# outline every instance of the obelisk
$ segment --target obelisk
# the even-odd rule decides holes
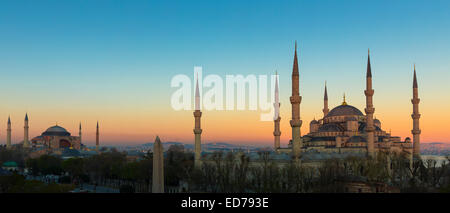
[[[164,172],[163,153],[163,149],[159,136],[156,136],[156,138],[153,147],[153,171],[152,188],[152,192],[155,193],[164,193]]]

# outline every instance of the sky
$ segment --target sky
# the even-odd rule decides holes
[[[11,115],[13,144],[23,140],[23,121],[26,111],[30,119],[30,137],[38,136],[47,128],[58,123],[74,135],[78,135],[78,123],[82,123],[83,143],[91,146],[95,140],[96,120],[100,122],[100,139],[102,144],[136,144],[153,141],[157,134],[164,141],[176,141],[192,143],[194,122],[192,111],[176,111],[171,107],[170,98],[177,89],[170,86],[170,82],[175,75],[182,74],[192,77],[194,66],[203,66],[203,76],[210,75],[271,75],[277,70],[280,77],[281,129],[281,145],[286,146],[291,134],[289,123],[291,112],[289,100],[294,49],[294,41],[298,42],[301,106],[302,134],[308,133],[310,120],[322,117],[324,81],[327,81],[330,109],[342,103],[342,94],[346,93],[347,103],[363,111],[365,106],[365,76],[368,48],[370,48],[373,78],[375,116],[381,120],[383,129],[403,138],[411,136],[412,90],[413,64],[416,64],[419,88],[422,142],[450,142],[450,97],[450,12],[450,1],[401,0],[395,1],[219,1],[87,1],[48,1],[1,0],[0,8],[0,143],[5,143],[7,117]],[[239,111],[204,111],[202,118],[203,142],[227,142],[239,144],[273,144],[273,122],[259,121],[260,111]]]

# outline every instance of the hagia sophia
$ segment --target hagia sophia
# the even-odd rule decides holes
[[[82,142],[81,122],[79,125],[79,131],[78,136],[74,136],[64,128],[58,125],[52,126],[46,129],[41,135],[34,137],[29,141],[29,122],[28,113],[26,113],[24,121],[24,136],[23,141],[16,145],[21,146],[26,149],[28,149],[32,152],[39,152],[42,154],[46,153],[50,151],[53,152],[58,151],[60,152],[65,149],[82,150],[89,150]],[[12,148],[11,139],[11,120],[8,116],[7,126],[6,143],[6,148]],[[99,125],[97,121],[96,134],[96,146],[95,150],[98,151],[99,149]]]

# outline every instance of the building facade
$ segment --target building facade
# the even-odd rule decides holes
[[[398,136],[394,136],[382,129],[381,121],[373,117],[375,110],[372,98],[374,94],[374,90],[372,87],[372,73],[370,61],[370,56],[368,56],[366,78],[366,89],[364,93],[366,97],[366,102],[365,115],[361,110],[347,103],[344,94],[343,102],[329,111],[327,88],[325,84],[323,116],[322,118],[312,120],[309,124],[309,133],[297,138],[298,130],[293,128],[293,133],[292,138],[289,142],[288,147],[281,148],[279,145],[275,145],[274,150],[278,153],[291,153],[295,157],[307,154],[320,153],[344,154],[355,153],[366,156],[373,157],[379,152],[395,152],[412,156],[414,151],[415,156],[419,156],[420,137],[418,105],[419,104],[416,74],[414,67],[413,97],[412,102],[414,106],[412,118],[413,118],[414,128],[412,132],[414,137],[414,146],[409,136],[403,140]],[[299,105],[301,101],[299,94],[297,50],[295,50],[292,78],[292,87],[293,95],[291,99],[293,120],[297,120],[301,124],[299,109]],[[274,120],[280,120],[280,115],[276,114]]]
[[[81,137],[79,136],[71,136],[71,133],[61,126],[56,125],[51,127],[50,127],[39,136],[35,137],[31,140],[32,146],[34,148],[45,147],[53,149],[59,149],[70,148],[79,150],[82,146],[81,141]]]

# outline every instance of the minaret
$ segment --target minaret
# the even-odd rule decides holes
[[[99,124],[97,120],[96,133],[96,151],[99,151]]]
[[[152,188],[152,192],[155,193],[164,193],[164,173],[163,152],[163,148],[159,137],[157,135],[153,146],[153,169]]]
[[[196,84],[195,99],[195,110],[193,113],[195,120],[195,126],[193,131],[195,136],[195,145],[194,149],[195,153],[195,159],[194,161],[195,167],[199,168],[201,165],[201,135],[202,131],[201,126],[201,117],[202,113],[200,107],[200,96],[198,80],[198,74],[197,76]]]
[[[292,107],[292,120],[290,120],[290,124],[292,128],[292,142],[293,154],[296,159],[300,156],[300,152],[302,144],[301,141],[300,128],[302,124],[302,122],[300,119],[300,110],[301,96],[299,96],[299,73],[298,69],[297,50],[297,43],[295,43],[295,51],[293,67],[292,78],[292,97],[291,95],[290,100]]]
[[[279,148],[280,148],[280,137],[281,133],[280,128],[280,122],[281,118],[279,114],[280,108],[279,96],[278,79],[278,75],[276,72],[275,85],[274,106],[274,133],[273,131],[274,139],[274,148],[275,150]]]
[[[80,145],[82,142],[82,136],[81,127],[81,123],[80,121],[79,128],[79,133]]]
[[[323,117],[324,117],[328,114],[329,110],[328,105],[328,100],[327,89],[326,82],[325,80],[325,84],[324,97],[324,102],[323,115],[324,113]]]
[[[419,113],[419,104],[420,100],[418,97],[418,87],[416,75],[415,64],[414,66],[413,89],[413,97],[411,101],[413,105],[413,112],[411,116],[412,116],[413,122],[413,128],[411,132],[412,132],[413,136],[413,156],[416,160],[420,158],[420,137],[421,131],[419,125],[420,114]]]
[[[7,129],[6,144],[6,146],[8,149],[11,148],[11,125],[10,116],[8,116]]]
[[[374,157],[374,133],[375,127],[374,129],[373,115],[375,110],[373,106],[373,101],[372,96],[373,98],[374,91],[372,88],[372,77],[370,61],[370,52],[368,52],[367,72],[366,79],[366,88],[365,92],[366,100],[366,106],[365,110],[366,114],[366,127],[365,131],[367,132],[367,146],[368,154],[370,157]]]
[[[25,148],[29,148],[30,144],[29,143],[28,137],[29,138],[28,134],[29,128],[28,123],[28,119],[27,112],[25,117],[24,124],[24,136],[23,147]]]

